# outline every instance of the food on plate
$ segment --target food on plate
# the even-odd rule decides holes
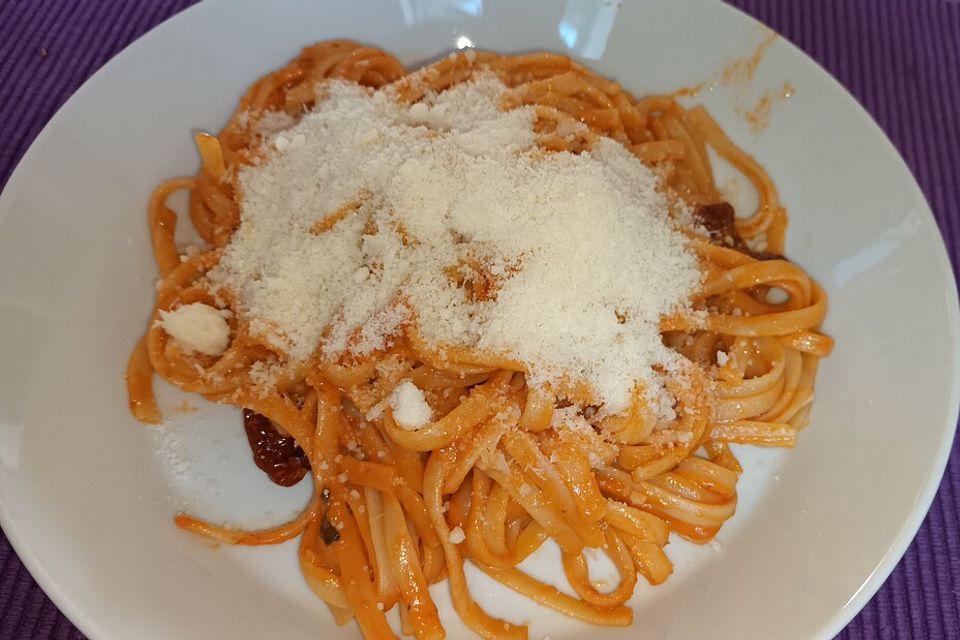
[[[729,443],[792,447],[808,418],[818,362],[833,345],[819,330],[828,306],[823,289],[783,254],[788,217],[764,168],[735,146],[702,107],[687,109],[668,96],[637,97],[563,55],[540,53],[509,56],[466,49],[412,72],[386,52],[345,40],[309,46],[286,66],[254,83],[220,134],[196,136],[203,166],[195,177],[170,180],[157,187],[149,205],[149,223],[161,278],[147,332],[131,355],[127,375],[131,410],[142,423],[162,420],[150,386],[153,373],[189,392],[240,407],[257,465],[283,486],[311,476],[313,499],[296,519],[271,529],[247,532],[180,514],[179,527],[231,544],[271,544],[299,538],[299,561],[306,581],[342,624],[354,618],[367,638],[394,637],[385,614],[397,606],[403,631],[425,639],[445,636],[428,585],[448,579],[456,611],[482,637],[526,638],[526,627],[494,618],[474,603],[464,576],[465,561],[527,597],[575,618],[599,625],[629,625],[633,614],[627,603],[639,578],[661,584],[673,570],[664,549],[670,532],[698,543],[709,542],[737,507],[736,484],[741,470]],[[718,190],[707,148],[745,175],[760,196],[757,210],[739,218]],[[573,597],[516,568],[548,539],[559,545]],[[165,203],[179,189],[190,192],[189,216],[205,245],[180,249],[173,238],[178,217]],[[592,584],[585,551],[606,553],[621,579],[606,591]]]

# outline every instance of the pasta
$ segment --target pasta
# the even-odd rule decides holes
[[[248,427],[276,446],[263,464],[283,467],[284,485],[309,472],[314,488],[312,500],[298,517],[272,529],[248,531],[220,526],[183,513],[175,518],[177,526],[227,544],[264,545],[299,539],[299,560],[305,581],[342,625],[353,619],[367,638],[395,638],[385,613],[397,606],[404,634],[433,639],[446,635],[427,586],[447,579],[457,613],[473,631],[485,638],[526,638],[527,628],[489,616],[472,598],[463,568],[466,560],[497,581],[543,605],[590,624],[626,626],[634,617],[627,604],[639,579],[661,584],[673,570],[664,548],[671,532],[699,544],[709,541],[736,509],[739,465],[729,444],[792,447],[809,416],[818,361],[832,350],[832,340],[818,331],[828,307],[825,293],[803,270],[782,256],[788,217],[770,178],[755,161],[735,146],[701,106],[687,110],[669,96],[635,97],[561,54],[540,53],[512,56],[470,51],[454,54],[413,75],[388,53],[347,40],[311,45],[286,66],[253,83],[221,133],[196,137],[203,167],[195,177],[170,180],[157,187],[149,203],[148,218],[160,279],[150,326],[131,354],[126,375],[131,412],[144,424],[162,420],[150,385],[154,373],[184,390],[244,408]],[[484,351],[432,344],[410,324],[391,343],[359,358],[293,360],[255,331],[230,289],[213,290],[206,279],[240,225],[242,206],[237,171],[262,161],[265,152],[258,122],[279,113],[295,121],[322,99],[322,84],[335,79],[373,88],[391,87],[396,100],[408,105],[468,81],[481,71],[492,73],[509,88],[501,109],[534,108],[537,143],[545,153],[589,151],[602,136],[622,144],[658,175],[669,200],[694,212],[696,224],[682,227],[704,278],[690,300],[692,312],[664,315],[659,323],[662,342],[689,362],[685,382],[666,382],[675,404],[672,422],[653,421],[646,397],[638,394],[623,414],[602,416],[580,384],[537,386],[521,361]],[[223,311],[230,338],[225,352],[212,355],[184,348],[164,330],[163,314],[197,302]],[[707,152],[708,147],[744,175],[760,194],[757,211],[737,219],[718,191]],[[517,566],[550,538],[559,546],[574,598],[523,573]],[[397,409],[376,413],[405,379],[424,392],[434,418],[414,430],[398,425]],[[170,194],[189,191],[189,216],[206,247],[184,256],[173,239],[178,216],[165,204]],[[605,592],[592,585],[584,549],[601,549],[619,571],[619,585]],[[573,405],[590,427],[585,431],[557,425],[556,414]],[[278,360],[288,365],[264,393],[257,367]],[[322,235],[361,205],[349,203],[314,229]]]

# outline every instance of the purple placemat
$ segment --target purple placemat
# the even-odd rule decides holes
[[[838,78],[872,114],[903,155],[931,205],[955,265],[960,254],[960,0],[818,0],[807,2],[751,0],[732,0],[734,4],[786,36]],[[192,4],[194,0],[0,0],[0,189],[5,184],[15,166],[45,123],[75,90],[112,56],[156,24]],[[944,480],[927,518],[906,555],[881,590],[837,638],[844,640],[883,638],[960,639],[960,441],[954,446]],[[84,639],[36,585],[0,531],[0,640]]]

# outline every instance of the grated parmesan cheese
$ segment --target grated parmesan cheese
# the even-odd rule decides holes
[[[423,391],[409,380],[403,380],[395,388],[389,397],[388,403],[393,413],[394,418],[399,426],[411,430],[421,427],[432,419],[432,409],[426,401]]]
[[[158,442],[157,450],[175,477],[183,477],[193,470],[194,460],[189,457],[187,443],[182,429],[179,425],[167,423],[150,430]]]
[[[264,397],[273,391],[284,372],[283,364],[276,360],[268,361],[257,361],[251,364],[248,374],[254,386],[254,390],[260,397]]]
[[[450,535],[450,541],[454,544],[459,544],[463,542],[466,538],[465,533],[462,528],[458,526],[451,530]]]
[[[222,354],[229,345],[230,328],[222,312],[206,304],[197,302],[181,306],[171,311],[160,311],[160,325],[172,338],[188,351],[214,356]]]
[[[508,89],[491,73],[409,106],[397,104],[387,89],[375,92],[335,80],[324,85],[322,100],[294,126],[277,116],[258,123],[265,138],[266,160],[240,171],[241,223],[210,280],[233,291],[254,332],[298,362],[319,351],[324,358],[369,354],[385,348],[410,323],[432,344],[449,344],[506,356],[525,363],[533,386],[571,378],[588,383],[605,415],[624,411],[636,386],[643,385],[653,401],[663,385],[653,366],[674,374],[680,365],[679,356],[662,344],[658,324],[663,315],[684,310],[701,277],[695,256],[672,223],[656,176],[618,142],[602,137],[589,153],[543,153],[536,145],[532,107],[503,111],[498,107]],[[422,424],[425,403],[414,402],[406,426]]]

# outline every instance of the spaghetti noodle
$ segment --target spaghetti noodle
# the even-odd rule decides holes
[[[150,201],[148,219],[161,279],[149,328],[132,353],[126,373],[131,412],[145,424],[162,420],[150,386],[153,373],[189,392],[244,408],[262,434],[264,420],[295,442],[303,467],[284,471],[293,482],[308,468],[315,491],[306,509],[292,521],[270,529],[244,532],[185,515],[176,516],[179,527],[230,544],[263,545],[299,538],[299,563],[308,586],[328,605],[339,624],[355,619],[366,638],[395,638],[384,613],[398,606],[403,633],[425,639],[445,636],[427,586],[447,579],[457,613],[476,634],[489,638],[526,638],[527,629],[490,616],[472,599],[463,568],[467,560],[503,585],[568,616],[596,625],[630,625],[634,613],[626,604],[641,577],[653,585],[665,581],[673,570],[664,550],[670,531],[700,544],[710,540],[736,509],[739,465],[728,443],[792,447],[810,411],[818,360],[829,353],[833,342],[818,331],[826,312],[826,294],[803,270],[782,257],[788,217],[764,169],[734,145],[702,107],[685,109],[669,96],[637,98],[566,57],[547,53],[512,56],[475,52],[454,54],[412,75],[388,53],[346,40],[311,45],[287,66],[254,82],[221,134],[196,138],[204,166],[197,175],[160,184]],[[472,80],[479,73],[493,73],[507,88],[501,109],[533,108],[536,143],[543,152],[585,153],[605,137],[620,143],[656,173],[668,200],[693,213],[693,224],[679,226],[703,276],[686,310],[659,318],[661,341],[685,361],[683,380],[664,375],[672,404],[668,418],[654,416],[647,396],[635,393],[626,411],[604,415],[596,396],[575,380],[553,385],[534,384],[524,363],[489,351],[431,343],[410,322],[380,348],[356,357],[328,358],[318,348],[309,358],[297,360],[253,329],[235,290],[211,287],[208,275],[217,268],[240,223],[244,204],[237,174],[265,159],[263,121],[281,114],[292,124],[323,100],[323,84],[337,79],[372,89],[388,88],[396,101],[408,105]],[[230,338],[226,351],[212,355],[186,349],[163,328],[163,314],[196,302],[221,310]],[[757,211],[741,219],[720,198],[707,153],[709,147],[748,178],[760,195]],[[559,546],[574,598],[523,573],[516,567],[550,538]],[[181,255],[173,239],[177,218],[165,202],[179,190],[190,191],[190,220],[208,246],[193,255]],[[422,390],[432,419],[413,428],[399,423],[394,391],[405,381]],[[605,593],[592,584],[583,550],[601,548],[620,573],[619,585]],[[319,222],[314,233],[325,234],[360,205],[358,200]],[[267,362],[282,364],[282,374],[265,383],[259,373]],[[468,283],[474,296],[492,295],[482,278]],[[573,416],[588,428],[573,428],[558,416]]]

